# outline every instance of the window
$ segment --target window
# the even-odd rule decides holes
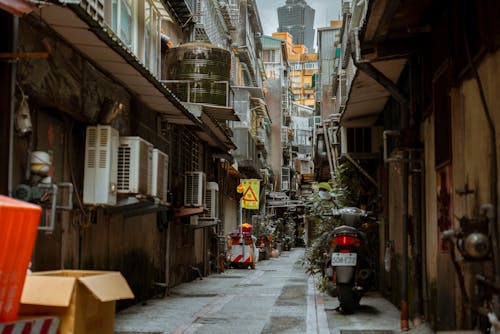
[[[295,129],[294,134],[294,140],[297,146],[298,145],[310,145],[310,139],[309,139],[311,135],[309,130]]]
[[[276,50],[265,50],[263,53],[263,61],[269,63],[273,63],[277,62],[276,59]]]
[[[151,22],[152,10],[151,5],[149,1],[145,1],[145,5],[144,12],[145,10],[144,33],[144,45],[145,43],[144,52],[144,62],[147,68],[149,66],[151,55],[151,47],[150,47],[152,43],[151,28]]]
[[[307,62],[309,63],[304,63],[304,69],[309,70],[314,70],[319,69],[318,63],[316,62]]]
[[[302,70],[302,64],[300,63],[295,63],[293,64],[292,65],[292,69],[295,70]]]
[[[105,13],[108,22],[111,26],[112,29],[128,47],[132,47],[133,16],[133,4],[132,0],[111,0],[106,3],[106,8],[110,13]]]
[[[152,73],[156,74],[157,72],[159,46],[159,17],[158,13],[153,5],[152,5],[149,0],[145,2],[144,13],[144,64]]]
[[[347,143],[348,151],[354,153],[371,153],[371,128],[347,128]]]

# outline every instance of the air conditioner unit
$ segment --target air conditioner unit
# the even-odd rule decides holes
[[[205,203],[206,175],[202,172],[196,171],[186,172],[185,177],[184,200],[184,205],[194,207],[204,207]]]
[[[219,214],[218,210],[219,208],[218,203],[219,205],[219,200],[218,196],[219,190],[218,184],[215,182],[208,182],[207,185],[205,202],[206,202],[207,213],[202,217],[209,218],[219,218]]]
[[[119,142],[120,142],[118,150],[118,164],[117,189],[118,193],[129,194],[136,194],[151,195],[152,165],[152,157],[153,145],[141,138],[133,136],[134,137],[120,137]]]
[[[167,201],[168,183],[168,156],[161,151],[157,149],[153,149],[152,154],[152,180],[151,185],[152,187],[151,191],[151,195],[160,198],[160,200],[165,202]]]
[[[86,130],[86,138],[84,176],[83,199],[83,203],[89,205],[116,205],[117,166],[117,157],[116,153],[119,145],[119,135],[118,131],[110,126],[104,125],[98,125],[96,126],[88,126]]]

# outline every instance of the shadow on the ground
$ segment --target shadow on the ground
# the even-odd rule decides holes
[[[357,314],[365,314],[376,315],[381,313],[381,311],[377,309],[377,308],[370,305],[360,305],[355,312]]]

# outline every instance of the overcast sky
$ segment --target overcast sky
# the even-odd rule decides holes
[[[331,20],[339,20],[340,16],[341,0],[306,0],[307,4],[315,10],[315,29],[328,26]],[[277,8],[285,4],[286,0],[256,0],[258,9],[260,14],[261,21],[265,35],[271,35],[272,33],[277,31],[278,25]]]

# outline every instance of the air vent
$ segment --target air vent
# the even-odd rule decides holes
[[[85,164],[84,171],[84,179],[83,200],[84,204],[91,205],[116,205],[117,159],[116,153],[118,148],[118,131],[110,126],[98,125],[87,127],[86,134]]]
[[[157,149],[153,149],[152,164],[152,184],[151,195],[157,197],[161,200],[165,202],[167,201],[168,183],[168,156],[161,151]]]
[[[184,206],[199,207],[203,207],[205,204],[205,196],[206,178],[205,173],[196,171],[194,172],[186,172],[185,178],[184,201]]]
[[[120,137],[120,145],[118,151],[118,167],[117,190],[120,193],[151,195],[152,165],[152,159],[153,145],[139,137]]]
[[[218,209],[219,200],[218,195],[219,190],[218,185],[216,182],[208,182],[207,185],[206,196],[205,200],[207,211],[207,213],[202,217],[209,218],[219,218]]]

